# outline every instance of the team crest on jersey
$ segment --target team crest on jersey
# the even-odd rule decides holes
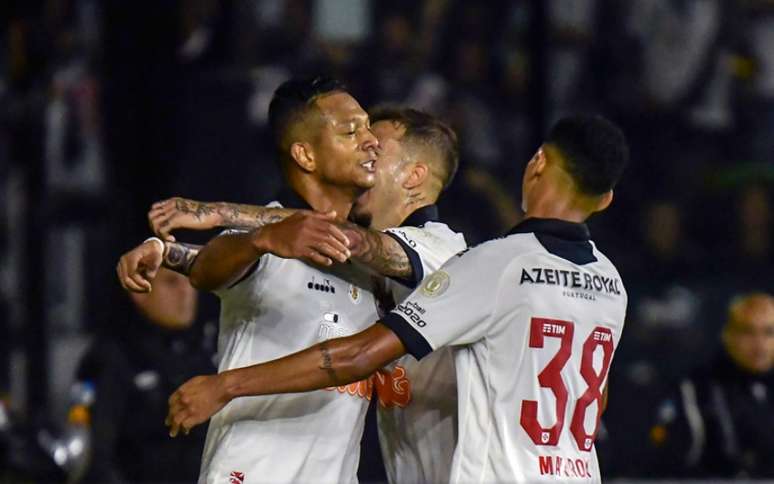
[[[362,299],[361,289],[358,287],[350,283],[348,293],[351,301],[355,304],[359,304]]]
[[[423,284],[421,290],[424,295],[428,297],[436,297],[444,293],[448,289],[450,282],[450,276],[445,272],[439,270],[428,277]]]
[[[244,472],[232,471],[229,476],[229,484],[244,484]]]

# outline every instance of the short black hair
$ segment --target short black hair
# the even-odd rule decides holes
[[[601,195],[613,189],[621,177],[629,158],[629,149],[625,136],[620,128],[610,121],[599,115],[573,115],[559,120],[552,128],[545,141],[559,150],[565,163],[565,167],[576,183],[581,192],[590,195]]]
[[[447,188],[453,180],[458,168],[459,160],[459,147],[458,138],[454,130],[448,125],[436,117],[420,110],[398,105],[379,105],[369,111],[369,115],[371,124],[381,121],[389,121],[399,123],[406,128],[403,141],[414,142],[435,151],[441,163],[439,167],[441,171],[440,175],[443,189]]]
[[[273,138],[277,147],[283,149],[283,139],[288,129],[306,113],[308,108],[321,96],[337,92],[347,92],[344,84],[334,78],[325,76],[318,76],[309,78],[293,78],[284,82],[276,89],[270,102],[268,119]]]

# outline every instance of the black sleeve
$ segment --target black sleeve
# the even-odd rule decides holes
[[[393,313],[389,313],[382,318],[381,322],[396,334],[406,348],[407,352],[419,360],[434,350],[424,337],[399,315]]]

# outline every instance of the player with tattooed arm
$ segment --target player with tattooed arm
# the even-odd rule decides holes
[[[359,198],[351,217],[372,228],[368,230],[342,223],[340,228],[360,243],[351,246],[353,257],[375,272],[401,272],[393,279],[372,278],[381,306],[388,310],[409,293],[425,274],[435,270],[452,255],[465,248],[464,238],[438,221],[438,212],[434,204],[440,193],[451,181],[457,166],[457,140],[452,130],[432,116],[407,108],[383,108],[372,112],[372,128],[380,143],[375,186]],[[451,353],[439,353],[419,363],[410,357],[378,373],[373,380],[379,395],[379,431],[386,458],[385,466],[391,482],[404,482],[409,475],[411,481],[438,482],[447,480],[456,435],[456,387]],[[197,248],[183,247],[169,235],[169,231],[179,228],[207,229],[219,226],[259,227],[292,214],[292,210],[222,203],[207,203],[175,198],[154,205],[149,217],[156,233],[168,240],[164,243],[147,242],[122,257],[124,287],[131,288],[132,277],[142,278],[143,263],[154,271],[164,257],[164,264],[184,271],[196,254]],[[386,233],[397,245],[397,251],[380,241]],[[374,233],[374,229],[386,230],[383,234]],[[152,276],[141,280],[150,283]]]

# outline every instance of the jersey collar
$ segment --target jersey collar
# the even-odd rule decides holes
[[[401,225],[401,226],[422,227],[429,222],[435,222],[439,221],[439,211],[437,205],[431,204],[420,208],[411,213]]]
[[[590,240],[590,232],[588,226],[584,223],[576,223],[558,219],[528,218],[519,223],[506,234],[509,235],[520,233],[538,233],[550,235],[562,239],[574,241],[586,241]]]
[[[293,190],[287,187],[281,189],[276,198],[276,200],[281,204],[283,208],[302,209],[313,210],[311,206]]]

